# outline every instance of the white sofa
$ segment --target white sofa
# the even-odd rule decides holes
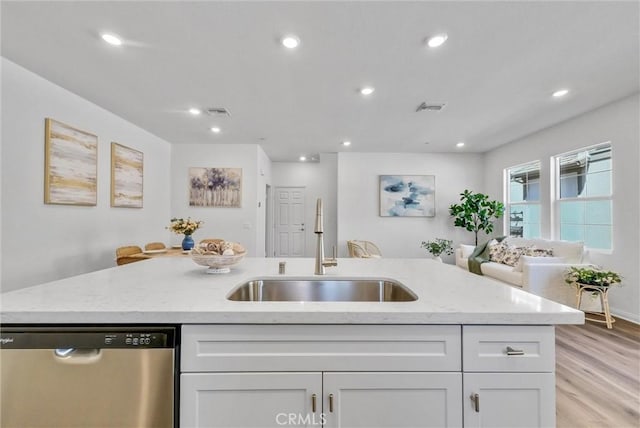
[[[564,282],[564,274],[569,266],[588,265],[583,243],[579,242],[558,241],[539,239],[509,238],[504,240],[508,245],[518,247],[534,247],[540,249],[551,249],[554,254],[550,257],[538,257],[522,256],[516,267],[490,261],[481,264],[481,271],[484,275],[523,289],[533,294],[570,306],[575,306],[576,300],[575,289]],[[462,245],[455,251],[456,265],[468,271],[468,258],[474,250],[476,246],[468,245]]]

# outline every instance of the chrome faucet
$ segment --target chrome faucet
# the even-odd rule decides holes
[[[324,256],[323,227],[323,212],[322,199],[318,197],[316,208],[316,218],[314,232],[317,236],[317,243],[315,259],[315,269],[314,274],[319,275],[325,275],[325,267],[333,266],[337,266],[337,258],[335,245],[333,248],[333,259],[325,259]]]

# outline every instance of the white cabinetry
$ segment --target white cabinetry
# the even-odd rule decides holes
[[[195,325],[182,328],[181,390],[180,427],[269,427],[292,426],[358,427],[462,427],[461,326],[393,325]]]
[[[325,427],[338,428],[372,428],[458,427],[462,426],[461,404],[461,373],[389,372],[373,372],[358,373],[349,372],[345,373],[324,373],[323,409],[326,420]]]
[[[554,373],[555,358],[554,329],[550,326],[463,326],[463,341],[464,423],[465,427],[555,427],[555,377]]]
[[[252,427],[306,426],[382,428],[419,427],[458,427],[462,425],[461,404],[461,373],[393,372],[347,372],[305,373],[295,372],[291,373],[189,373],[181,375],[181,427],[247,428]]]
[[[555,427],[555,383],[553,373],[464,373],[464,394],[466,398],[464,409],[464,415],[465,427],[507,427],[511,428],[530,427]]]
[[[184,325],[182,331],[180,420],[182,428],[199,427],[278,427],[282,426],[367,427],[543,427],[555,425],[554,335],[552,326],[376,325]]]
[[[180,412],[180,426],[184,428],[191,427],[241,428],[287,426],[311,426],[315,423],[320,425],[320,405],[322,385],[322,377],[320,373],[294,373],[189,373],[181,375]],[[289,415],[309,415],[309,424],[300,423],[289,424]],[[314,411],[313,400],[317,403]]]

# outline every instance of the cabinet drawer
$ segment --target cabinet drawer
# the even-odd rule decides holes
[[[555,367],[555,342],[553,326],[463,326],[463,371],[468,372],[553,372]]]
[[[183,372],[227,372],[236,371],[247,372],[270,371],[461,371],[461,327],[456,325],[184,325],[182,331],[181,368]]]

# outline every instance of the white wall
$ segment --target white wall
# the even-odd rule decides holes
[[[256,257],[267,257],[266,246],[266,236],[267,228],[271,226],[266,224],[267,216],[266,210],[268,205],[266,198],[266,186],[271,185],[272,169],[272,162],[261,147],[258,145],[257,180],[257,202],[258,200],[256,226],[255,230],[256,236]]]
[[[485,183],[487,192],[498,199],[503,197],[502,173],[505,168],[539,158],[542,164],[541,179],[542,220],[542,232],[544,237],[550,237],[550,158],[554,155],[611,140],[613,160],[613,250],[611,254],[590,252],[591,261],[608,269],[620,272],[624,278],[623,286],[614,288],[609,295],[612,312],[636,322],[640,322],[640,278],[639,269],[640,253],[639,249],[640,235],[640,178],[639,171],[640,159],[639,98],[637,94],[536,133],[485,154]]]
[[[451,204],[459,201],[459,193],[466,189],[477,191],[483,191],[482,182],[483,176],[482,155],[478,154],[359,153],[338,153],[338,242],[341,256],[347,255],[346,241],[352,239],[370,240],[379,246],[384,257],[425,257],[429,255],[420,245],[422,241],[437,238],[454,239],[454,246],[462,242],[473,243],[474,235],[453,226],[453,221],[448,212],[448,208]],[[435,175],[436,193],[436,217],[379,217],[379,175],[397,175]],[[443,257],[446,262],[453,262],[453,256]]]
[[[321,153],[319,162],[315,163],[291,162],[274,162],[272,168],[272,179],[274,188],[279,187],[305,187],[305,233],[305,257],[314,257],[316,249],[316,237],[313,231],[315,220],[316,198],[323,198],[323,208],[325,256],[330,257],[332,253],[332,247],[337,243],[337,198],[336,194],[337,182],[337,155],[333,153]]]
[[[169,193],[170,144],[113,114],[3,58],[2,63],[2,212],[1,235],[3,251],[2,290],[6,291],[113,266],[116,247],[129,244],[143,245],[148,241],[168,240],[168,233],[164,228],[169,221]],[[87,207],[44,204],[44,124],[47,116],[97,135],[99,139],[98,156],[98,195],[97,206]],[[110,144],[113,140],[144,153],[144,209],[110,208]]]
[[[204,226],[193,235],[195,241],[206,238],[221,238],[240,243],[247,249],[248,256],[263,255],[264,244],[259,248],[257,236],[264,233],[264,220],[258,221],[258,202],[264,200],[265,178],[261,179],[260,190],[258,190],[259,164],[268,173],[268,164],[259,153],[261,149],[255,144],[179,144],[172,147],[171,174],[171,217],[191,218],[204,221]],[[242,168],[242,202],[239,208],[189,207],[189,182],[188,173],[190,167]],[[179,242],[183,237],[174,235],[173,242]]]

